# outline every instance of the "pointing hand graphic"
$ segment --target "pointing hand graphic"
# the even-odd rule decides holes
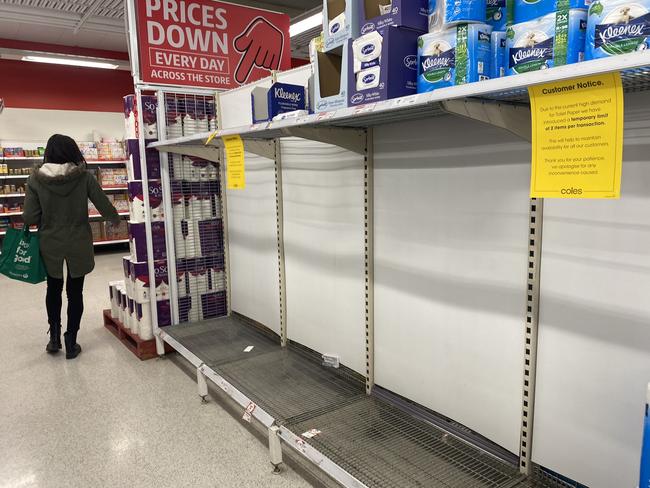
[[[256,17],[248,26],[235,40],[234,45],[237,50],[243,54],[235,73],[235,78],[238,83],[243,84],[247,81],[251,73],[255,67],[266,69],[270,71],[279,69],[284,47],[284,36],[283,32],[261,17]]]

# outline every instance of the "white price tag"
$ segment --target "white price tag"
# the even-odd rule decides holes
[[[252,415],[256,408],[256,404],[255,404],[251,402],[246,409],[243,416],[243,420],[250,423],[252,419]]]
[[[307,439],[311,439],[321,434],[322,433],[321,431],[316,429],[313,429],[309,431],[302,434],[302,438],[303,437]]]
[[[416,104],[418,101],[418,96],[416,95],[412,95],[410,96],[402,97],[398,98],[393,101],[393,108],[408,106]]]
[[[353,113],[356,115],[371,112],[375,110],[376,104],[372,103],[374,104],[369,104],[361,106],[356,108]]]
[[[336,112],[335,111],[331,111],[329,112],[323,112],[318,114],[316,118],[317,121],[328,120],[334,117]]]
[[[263,130],[267,128],[269,124],[268,122],[266,122],[262,123],[252,124],[249,128],[250,132],[254,131]]]

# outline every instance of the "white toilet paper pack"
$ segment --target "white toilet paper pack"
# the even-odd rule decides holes
[[[422,93],[445,87],[480,81],[485,79],[489,79],[491,59],[491,37],[492,27],[486,24],[461,24],[444,31],[422,35],[418,42],[418,93]]]
[[[511,75],[546,69],[553,67],[574,63],[584,60],[585,39],[587,23],[587,12],[582,9],[571,9],[567,16],[566,11],[549,14],[536,20],[513,25],[506,32],[506,74]]]
[[[150,288],[149,267],[147,262],[137,262],[131,261],[130,265],[131,267],[131,281],[132,295],[137,302],[144,303],[150,301],[151,292]]]
[[[126,141],[127,165],[127,169],[129,180],[136,181],[142,180],[141,162],[139,141],[136,139],[129,139]],[[157,180],[161,178],[160,154],[157,150],[148,148],[146,151],[146,157],[147,175],[150,180]],[[149,143],[153,141],[148,141]]]
[[[142,111],[143,123],[142,132],[147,140],[158,139],[157,114],[157,98],[154,96],[147,96],[145,95],[141,97],[141,103],[138,103],[136,95],[129,95],[124,98],[125,127],[126,135],[126,139],[138,139],[139,135],[138,124],[138,111]]]
[[[532,21],[553,13],[570,9],[586,9],[591,0],[512,0],[514,3],[514,13],[513,24],[518,24],[524,22]]]
[[[150,303],[139,303],[135,302],[135,316],[137,325],[138,333],[141,339],[145,340],[149,340],[153,339],[153,326],[151,318],[151,314]]]
[[[409,28],[421,32],[426,32],[428,29],[428,0],[364,0],[359,2],[359,8],[360,34],[364,35],[370,32],[392,26]]]
[[[596,59],[646,50],[650,48],[650,0],[644,0],[632,2],[628,0],[609,0],[605,1],[599,0],[590,5],[587,26],[585,59]]]
[[[129,240],[132,260],[136,262],[144,262],[148,260],[147,243],[147,238],[146,234],[145,223],[140,223],[128,222]],[[154,222],[151,224],[153,251],[154,254],[153,259],[158,260],[162,260],[167,258],[165,234],[165,227],[164,222]]]
[[[121,301],[119,289],[124,287],[124,279],[119,281],[114,281],[109,283],[109,293],[111,309],[111,318],[119,320]]]
[[[429,7],[428,11],[429,23],[429,32],[437,32],[451,27],[461,23],[472,23],[470,22],[483,23],[486,19],[486,0],[429,0]]]
[[[148,188],[151,222],[164,222],[165,218],[164,212],[162,183],[158,180],[150,180]]]
[[[129,203],[130,221],[134,223],[142,223],[146,222],[145,211],[144,195],[142,181],[130,181],[128,184],[128,195]]]

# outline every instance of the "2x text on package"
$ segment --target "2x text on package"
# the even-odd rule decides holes
[[[169,44],[172,48],[196,51],[228,54],[229,49],[228,33],[224,31],[228,28],[228,22],[226,18],[227,9],[210,5],[172,0],[146,0],[147,33],[149,44],[153,46]]]

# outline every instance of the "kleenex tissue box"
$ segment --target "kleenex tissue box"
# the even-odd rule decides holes
[[[259,87],[254,88],[251,94],[253,115],[253,123],[258,123],[268,121],[280,114],[306,109],[306,98],[305,87],[298,85],[282,83],[274,83],[270,89]]]
[[[389,26],[406,27],[422,32],[428,32],[428,10],[429,4],[428,0],[361,0],[359,4],[360,34],[363,35]]]
[[[324,0],[323,11],[323,24],[324,46],[325,51],[327,51],[341,47],[350,39],[354,39],[359,36],[359,23],[358,19],[359,9],[359,3],[364,0]]]
[[[396,27],[388,27],[362,36],[351,43],[348,49],[348,100],[350,106],[380,101],[415,94],[417,90],[417,43],[420,32],[406,28]]]

